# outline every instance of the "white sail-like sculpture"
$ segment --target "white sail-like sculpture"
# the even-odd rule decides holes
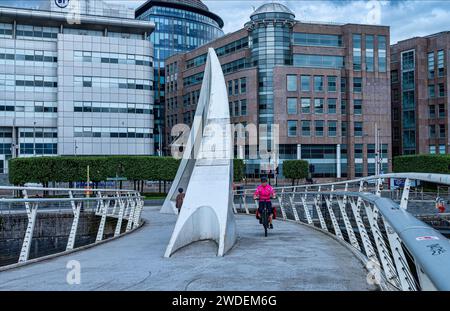
[[[186,194],[181,211],[164,257],[169,257],[180,248],[194,242],[204,240],[215,240],[218,245],[218,256],[223,256],[234,244],[236,240],[236,228],[234,216],[232,209],[233,151],[230,127],[230,120],[227,91],[221,66],[213,48],[209,48],[208,54],[200,96],[193,124],[178,172],[163,206],[160,212],[167,213],[176,213],[174,202],[179,187],[186,189]]]

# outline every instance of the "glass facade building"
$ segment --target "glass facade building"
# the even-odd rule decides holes
[[[0,4],[0,174],[7,173],[7,159],[14,157],[66,155],[153,155],[153,106],[153,64],[152,47],[147,38],[154,28],[154,24],[119,15],[115,17],[96,15],[86,5],[79,17],[81,24],[68,23],[66,13],[52,6],[47,10],[36,10],[36,5],[19,8]],[[95,9],[101,8],[101,2],[95,0]],[[84,4],[94,3],[87,0]],[[111,12],[106,5],[105,10]]]
[[[154,83],[155,101],[154,107],[155,123],[155,152],[160,155],[165,152],[162,148],[164,125],[164,120],[165,84],[173,81],[166,81],[165,59],[177,53],[190,51],[211,41],[224,35],[222,28],[224,24],[221,18],[209,11],[208,7],[199,0],[167,0],[163,1],[149,0],[136,10],[136,19],[155,22],[156,26],[155,32],[150,35],[150,39],[154,46],[155,67],[154,72],[155,79]],[[178,85],[171,85],[175,88]]]

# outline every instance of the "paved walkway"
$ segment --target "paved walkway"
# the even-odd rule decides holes
[[[239,235],[238,244],[224,257],[216,257],[217,246],[212,242],[199,242],[180,250],[169,259],[162,258],[176,220],[175,216],[161,214],[153,207],[145,209],[143,216],[147,221],[146,225],[136,232],[122,238],[84,251],[0,273],[0,290],[190,290],[198,291],[207,290],[375,290],[366,281],[367,273],[362,265],[350,251],[331,238],[311,228],[293,223],[276,221],[268,237],[264,238],[262,228],[253,217],[244,215],[237,216],[237,224]],[[65,279],[69,270],[65,267],[69,260],[78,260],[81,265],[81,285],[68,285]]]

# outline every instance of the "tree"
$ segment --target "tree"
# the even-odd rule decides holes
[[[283,175],[287,178],[293,179],[292,180],[292,185],[294,186],[296,180],[306,178],[308,177],[308,170],[309,166],[307,161],[303,160],[287,160],[283,162]]]

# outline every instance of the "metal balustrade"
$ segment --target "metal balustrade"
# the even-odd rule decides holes
[[[21,198],[12,196],[0,198],[0,216],[4,216],[14,214],[18,214],[26,212],[28,222],[21,249],[18,263],[23,263],[29,260],[30,249],[33,238],[33,234],[37,216],[40,212],[53,213],[59,212],[62,210],[72,211],[73,215],[73,219],[67,242],[66,251],[73,250],[75,243],[80,216],[82,210],[88,208],[100,218],[95,241],[96,244],[104,239],[104,235],[105,225],[108,219],[117,219],[113,237],[117,237],[121,234],[122,222],[127,221],[125,233],[135,228],[139,227],[144,203],[143,199],[137,191],[102,189],[90,189],[90,194],[88,197],[84,189],[29,187],[0,187],[0,192],[4,193],[21,194]],[[42,197],[44,193],[48,193],[51,192],[58,197]]]
[[[305,224],[332,235],[356,252],[370,270],[370,277],[380,285],[382,289],[411,291],[420,290],[450,290],[450,247],[449,240],[434,229],[416,218],[407,211],[411,190],[411,181],[415,180],[442,185],[450,185],[450,175],[414,173],[405,173],[401,174],[388,174],[325,184],[311,184],[276,188],[278,204],[282,220],[289,220]],[[256,209],[257,202],[253,200],[254,189],[234,190],[234,211],[249,213],[251,208]],[[390,197],[385,197],[383,181],[388,178],[405,179],[405,184],[398,204]]]

